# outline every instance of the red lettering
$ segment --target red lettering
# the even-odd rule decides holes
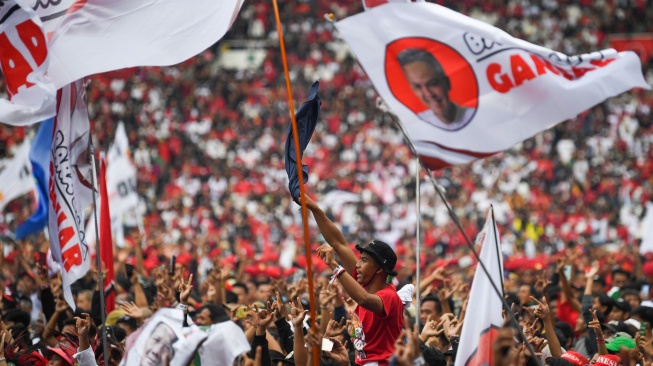
[[[514,86],[510,78],[507,74],[502,73],[501,66],[496,63],[492,63],[487,67],[486,72],[487,77],[490,84],[495,90],[501,93],[506,93]],[[499,79],[496,79],[498,75]]]
[[[65,270],[69,271],[71,267],[83,264],[82,263],[82,256],[81,251],[79,245],[75,245],[62,253],[62,260]]]
[[[533,72],[530,67],[521,56],[515,54],[510,57],[511,69],[513,75],[514,81],[516,86],[520,86],[524,81],[533,80],[536,76]]]
[[[44,33],[40,27],[30,20],[28,20],[16,26],[20,38],[28,49],[37,65],[40,66],[45,60],[47,56],[47,48]]]
[[[563,68],[556,66],[556,68],[562,75],[564,77],[569,80],[573,80],[574,78],[571,74],[567,73]]]
[[[20,87],[23,86],[29,87],[33,85],[27,81],[27,76],[33,71],[31,67],[20,52],[12,45],[5,33],[1,33],[0,36],[0,58],[0,66],[7,82],[7,88],[11,96],[15,95]]]
[[[59,233],[59,244],[61,249],[63,249],[71,238],[73,237],[75,233],[72,227],[67,227],[63,228],[60,228]]]
[[[547,70],[551,72],[556,75],[557,75],[561,74],[555,69],[551,63],[546,60],[541,59],[538,55],[531,54],[531,58],[536,66],[536,70],[538,75],[543,75],[546,71]]]
[[[599,67],[603,67],[607,65],[615,60],[613,57],[612,59],[600,60],[591,60],[590,62],[591,64]]]
[[[57,222],[60,227],[62,223],[66,218],[66,216],[64,212],[60,212],[57,218]],[[59,207],[55,207],[55,212],[59,212],[59,211],[57,208]],[[58,204],[56,205],[58,206]]]

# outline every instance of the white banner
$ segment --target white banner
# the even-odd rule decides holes
[[[108,152],[107,159],[108,163],[107,176],[107,187],[112,221],[118,219],[121,221],[124,214],[130,210],[135,210],[138,205],[138,199],[136,173],[136,169],[132,163],[130,156],[129,143],[125,130],[124,125],[121,121],[117,128],[114,143]]]
[[[653,202],[647,201],[645,205],[646,209],[646,214],[641,222],[640,227],[641,244],[640,245],[640,254],[643,255],[649,252],[653,252]]]
[[[55,110],[56,90],[51,80],[46,74],[49,64],[48,49],[45,35],[41,21],[32,9],[14,0],[0,1],[0,68],[6,83],[9,100],[0,98],[0,122],[17,126],[23,126],[33,124],[54,116]]]
[[[0,173],[0,206],[0,212],[2,212],[7,204],[14,199],[33,191],[36,192],[36,185],[32,173],[32,166],[29,158],[29,154],[31,145],[27,138],[18,148],[14,157]]]
[[[185,366],[189,364],[198,347],[208,337],[207,333],[202,331],[189,320],[190,327],[183,327],[183,311],[179,309],[162,308],[153,315],[144,326],[130,336],[136,338],[135,342],[131,339],[127,339],[127,344],[133,344],[126,352],[120,364],[122,366],[153,366],[158,365]]]
[[[635,53],[607,50],[571,57],[515,38],[494,27],[432,3],[392,3],[379,6],[336,23],[337,29],[355,54],[380,95],[403,124],[422,159],[432,169],[465,163],[478,158],[483,158],[504,150],[611,97],[635,87],[650,88],[642,77],[640,60]]]
[[[75,310],[75,305],[71,291],[70,285],[85,275],[90,267],[90,255],[85,237],[83,210],[92,203],[92,187],[90,177],[90,167],[88,163],[89,131],[89,123],[84,94],[84,87],[82,79],[61,89],[58,93],[57,113],[52,141],[51,152],[49,192],[49,222],[50,244],[53,257],[62,267],[62,280],[65,300]]]
[[[147,0],[131,1],[109,0],[88,0],[74,4],[75,10],[64,15],[50,42],[51,63],[47,73],[53,78],[55,86],[60,87],[85,76],[113,70],[143,65],[164,66],[176,64],[198,54],[218,41],[228,30],[235,19],[242,4],[242,0],[187,0],[182,2],[175,0]]]
[[[455,366],[471,366],[492,365],[492,347],[499,328],[503,325],[504,321],[502,314],[502,301],[493,288],[486,274],[478,264],[474,277],[470,294],[469,304],[476,304],[474,310],[467,313],[464,322],[456,358]],[[502,289],[503,260],[499,248],[499,235],[490,210],[483,230],[479,235],[477,242],[482,242],[480,258],[487,269],[495,285]]]

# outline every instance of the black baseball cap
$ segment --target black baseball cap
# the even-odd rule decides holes
[[[397,256],[391,247],[385,242],[378,240],[372,240],[370,243],[361,245],[356,245],[356,249],[362,252],[368,253],[388,275],[395,276],[398,274],[394,269],[397,262]]]

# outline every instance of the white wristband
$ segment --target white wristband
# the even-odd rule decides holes
[[[188,309],[188,305],[180,304],[178,304],[177,307],[177,309],[182,309],[180,310],[187,311]]]

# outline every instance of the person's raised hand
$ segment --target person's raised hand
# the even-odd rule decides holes
[[[119,304],[119,307],[124,311],[126,315],[136,320],[138,324],[142,324],[144,316],[142,310],[133,302],[124,302]]]
[[[255,357],[253,360],[249,358],[247,354],[244,354],[243,357],[244,363],[243,361],[243,366],[261,366],[262,362],[262,348],[261,346],[257,346],[255,353]]]
[[[178,291],[180,292],[180,304],[188,305],[187,304],[193,287],[192,283],[193,275],[192,273],[189,277],[188,281],[186,283],[182,278],[181,280],[178,287]]]
[[[444,332],[444,329],[438,328],[438,323],[433,319],[433,315],[429,315],[420,335],[420,339],[425,343],[427,342],[429,338],[433,337],[438,336]]]
[[[532,296],[529,298],[537,303],[537,309],[535,309],[534,314],[539,318],[545,321],[549,317],[550,313],[550,309],[546,299],[545,297],[542,298],[542,302],[538,301],[535,297]]]
[[[271,305],[271,309],[274,310],[275,317],[274,321],[285,318],[285,308],[282,302],[279,292],[276,292],[275,298],[275,302],[274,300]]]
[[[596,261],[592,263],[592,267],[590,269],[585,275],[586,278],[589,279],[593,279],[595,275],[597,275],[599,271],[599,263]]]
[[[62,298],[56,298],[55,311],[60,314],[66,312],[69,306],[68,305],[66,301]]]
[[[89,314],[85,313],[81,313],[82,317],[75,317],[76,325],[78,336],[83,337],[88,337],[88,334],[92,325],[92,322]]]
[[[295,328],[303,328],[303,322],[305,318],[309,311],[304,309],[299,297],[296,298],[296,304],[289,302],[291,306],[291,312],[289,316],[292,323]]]
[[[335,260],[333,252],[334,251],[332,247],[331,246],[327,244],[323,244],[318,248],[317,253],[318,257],[322,259],[324,263],[328,265],[329,267],[334,268],[338,266],[338,264]]]
[[[593,318],[588,324],[588,328],[594,330],[597,335],[598,338],[603,338],[603,335],[601,325],[596,314],[596,310],[590,310],[590,314],[591,313]]]
[[[348,366],[350,363],[348,352],[346,346],[346,341],[344,345],[339,341],[335,338],[326,336],[326,338],[333,342],[333,346],[332,351],[325,351],[326,356],[335,362],[337,366]]]
[[[327,327],[325,331],[325,336],[328,337],[336,337],[342,334],[346,329],[347,325],[345,321],[345,317],[342,317],[338,323],[336,320],[332,319],[328,322]]]
[[[267,329],[267,328],[275,317],[275,311],[269,311],[265,309],[259,310],[257,306],[254,307],[256,316],[254,323],[257,328],[263,329]],[[272,308],[270,303],[268,300],[267,305],[267,309]]]
[[[355,311],[355,310],[358,305],[353,298],[349,297],[345,299],[344,302],[345,309],[347,313],[351,313]]]

